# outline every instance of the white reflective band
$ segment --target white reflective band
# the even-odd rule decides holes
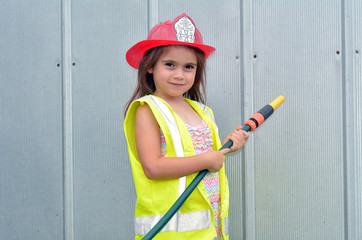
[[[183,232],[200,230],[204,229],[211,228],[211,218],[209,210],[203,210],[199,211],[181,214],[179,212],[172,217],[170,221],[166,225],[160,232],[172,231]],[[146,235],[159,221],[164,215],[155,215],[152,216],[135,217],[134,221],[135,225],[135,235]]]
[[[228,217],[225,217],[224,220],[224,227],[225,235],[229,235],[229,221]]]
[[[156,97],[152,95],[147,95],[142,98],[146,98],[150,100],[157,108],[163,117],[171,133],[172,138],[177,157],[184,157],[184,155],[181,138],[176,122],[175,118],[166,104]],[[185,191],[186,185],[186,177],[184,176],[179,178],[179,187],[178,196],[180,197],[183,192]]]

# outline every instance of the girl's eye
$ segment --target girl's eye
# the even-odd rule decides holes
[[[186,65],[185,68],[190,70],[194,69],[194,66],[192,65]]]
[[[166,63],[164,64],[168,67],[173,67],[175,65],[172,63]]]

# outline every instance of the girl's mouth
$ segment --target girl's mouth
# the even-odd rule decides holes
[[[170,83],[171,85],[178,86],[183,86],[185,84],[177,83]]]

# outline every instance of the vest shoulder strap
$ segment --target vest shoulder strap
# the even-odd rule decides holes
[[[203,103],[191,100],[188,101],[191,102],[195,104],[201,108],[209,117],[212,121],[215,127],[217,132],[218,132],[218,128],[216,123],[215,120],[214,116],[211,110],[212,109],[210,109],[205,105]]]

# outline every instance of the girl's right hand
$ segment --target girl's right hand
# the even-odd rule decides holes
[[[224,155],[226,155],[231,150],[228,148],[227,148],[217,151],[212,150],[205,153],[205,157],[209,160],[209,166],[207,169],[208,171],[213,172],[217,172],[222,168],[224,161]]]

